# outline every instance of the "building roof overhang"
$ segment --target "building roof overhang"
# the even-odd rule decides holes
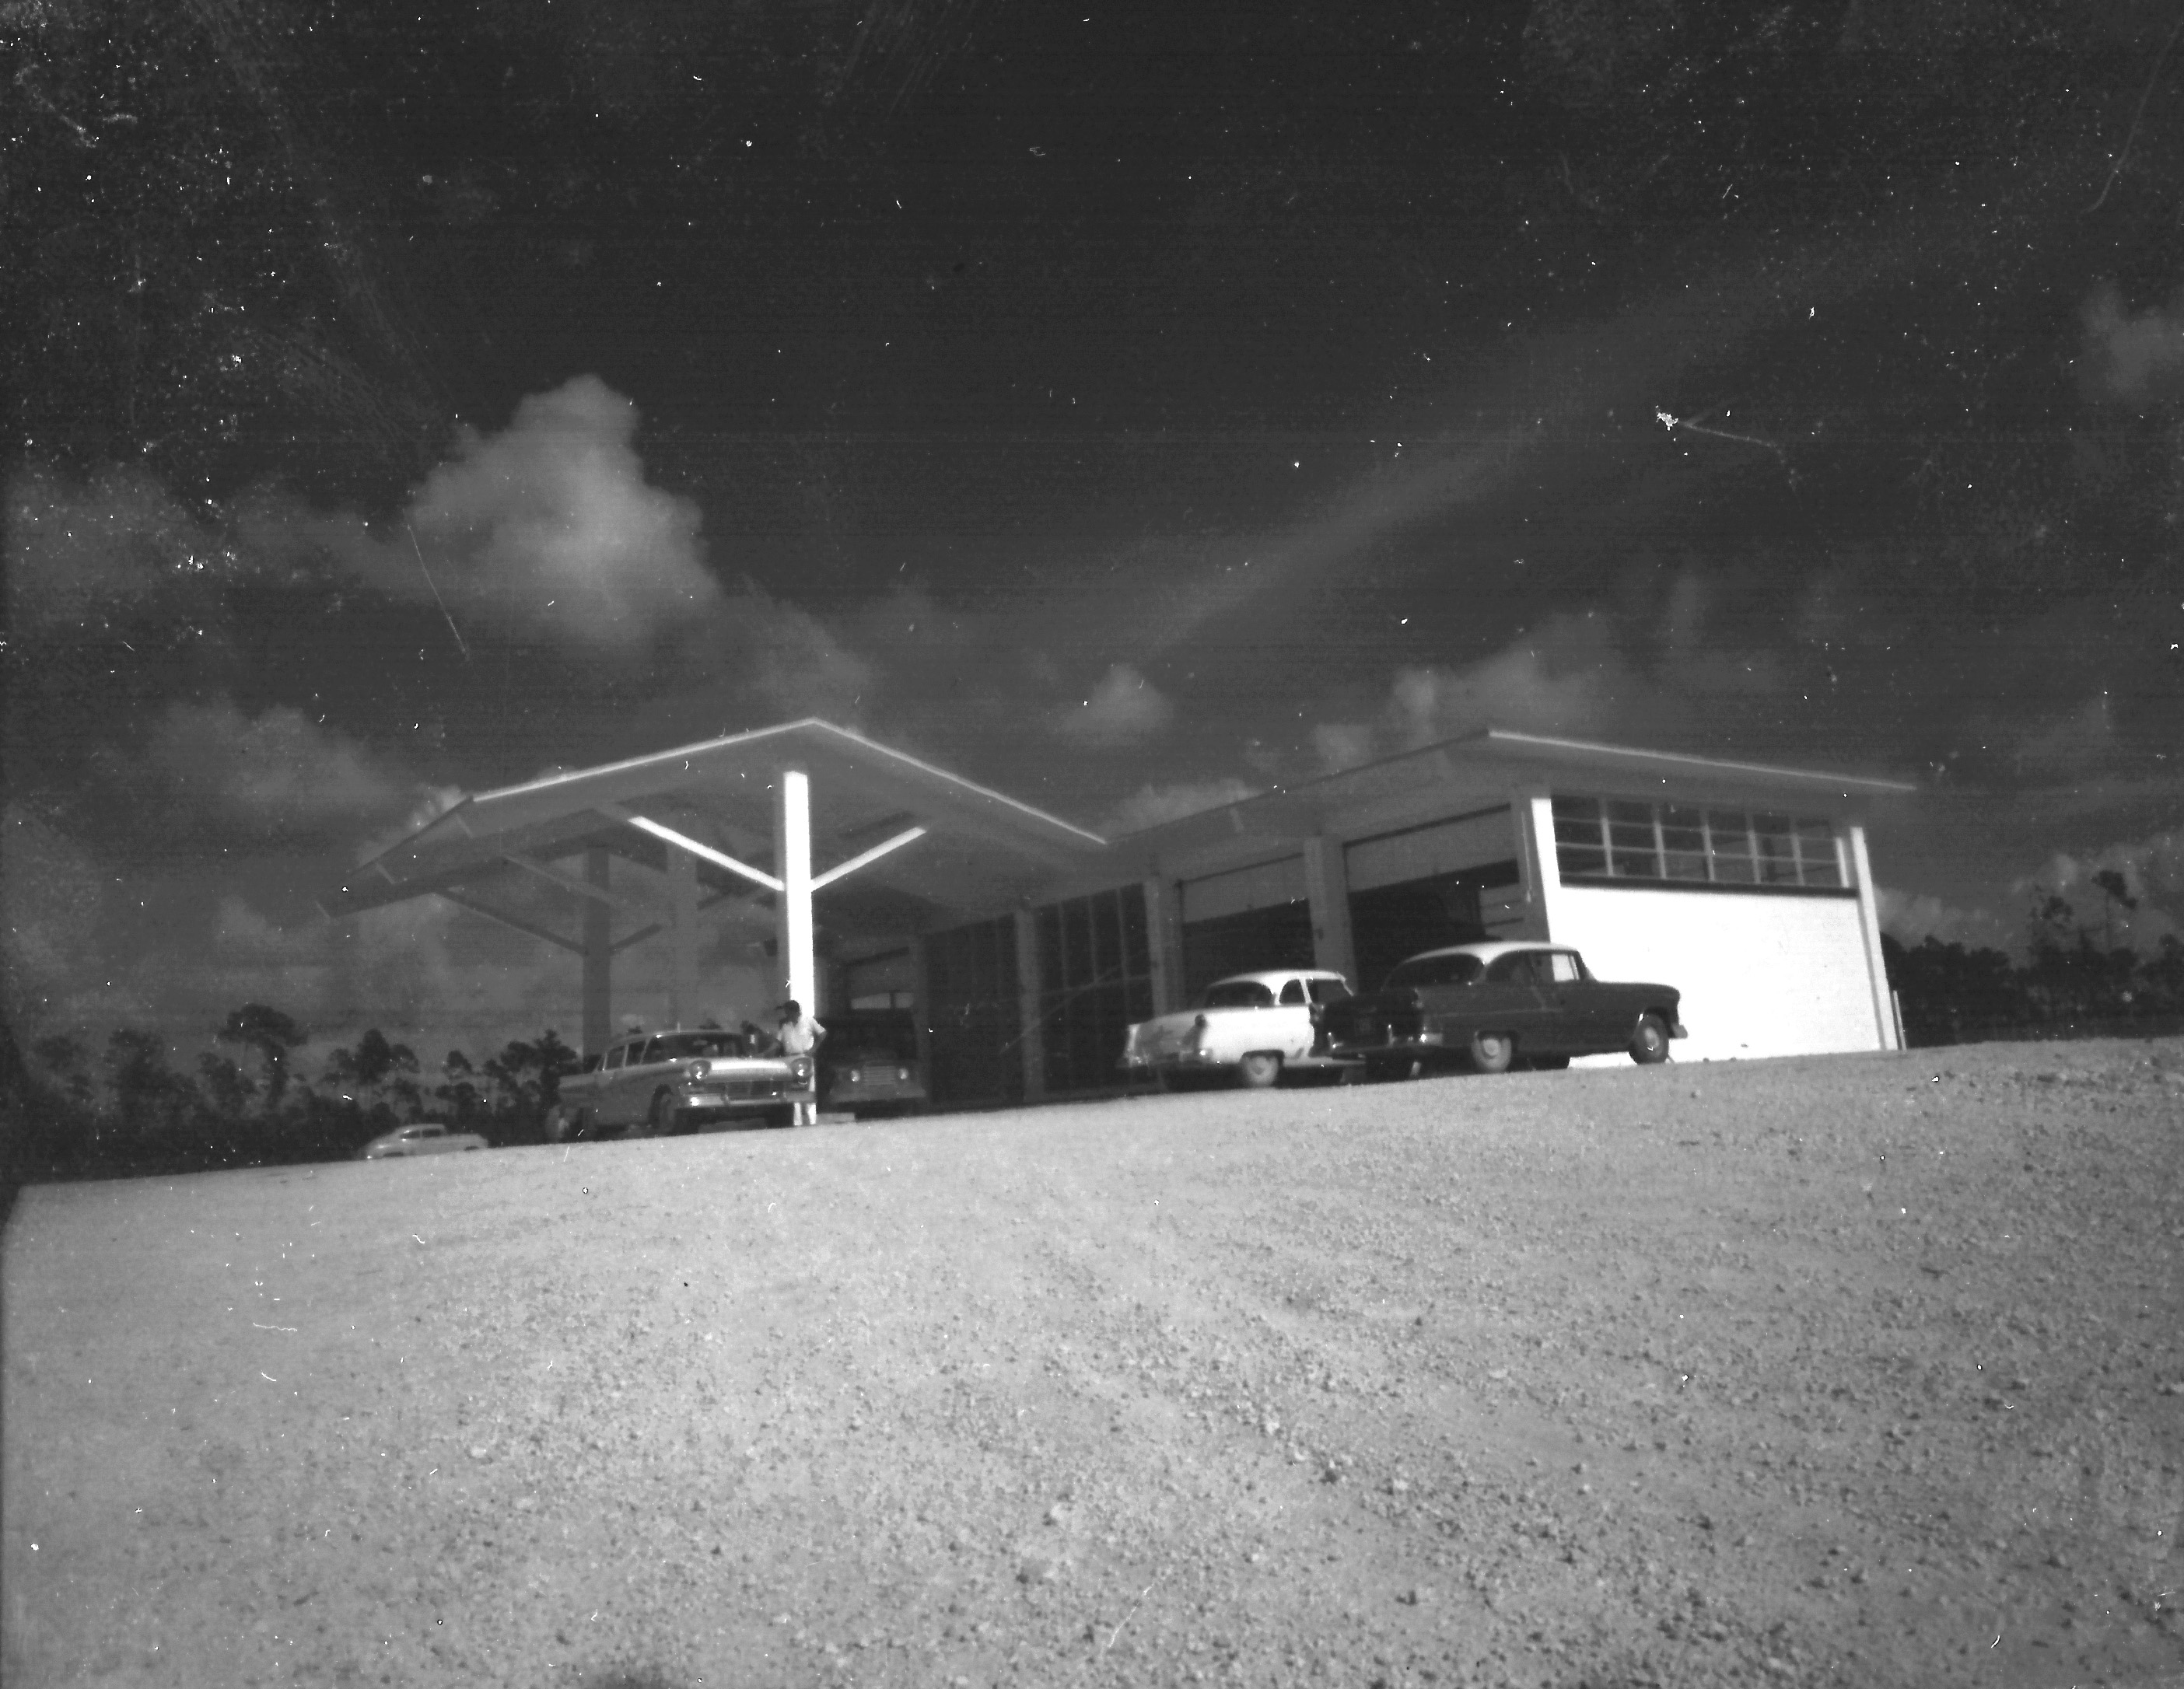
[[[649,822],[766,874],[772,863],[774,814],[783,775],[799,769],[810,778],[814,870],[821,872],[921,829],[914,847],[878,858],[842,885],[840,895],[862,906],[860,925],[914,930],[937,912],[1006,906],[1048,879],[1097,858],[1106,848],[1100,837],[1037,808],[822,719],[807,719],[471,795],[362,863],[320,904],[338,917],[434,892],[457,895],[482,881],[542,875],[579,895],[593,895],[564,864],[594,847],[655,869],[674,847],[638,823]],[[710,860],[698,862],[699,884],[720,897],[766,897],[764,886]]]
[[[1346,836],[1402,823],[1407,814],[1502,804],[1528,792],[1669,797],[1682,802],[1774,807],[1838,815],[1861,814],[1876,802],[1910,795],[1917,786],[1897,779],[1702,756],[1490,728],[1436,742],[1125,835],[1113,842],[1117,856],[1152,870],[1217,857],[1243,859],[1265,847],[1294,844],[1312,836]]]

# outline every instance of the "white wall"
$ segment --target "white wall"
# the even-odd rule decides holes
[[[1807,897],[1562,884],[1552,894],[1552,937],[1577,947],[1599,979],[1657,981],[1679,987],[1687,1038],[1675,1042],[1674,1059],[1691,1060],[1874,1050],[1887,1047],[1876,1014],[1858,900],[1852,897]]]

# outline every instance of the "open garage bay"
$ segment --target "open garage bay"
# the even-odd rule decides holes
[[[1139,1099],[1021,1112],[25,1191],[6,1238],[4,1671],[8,1684],[838,1685],[2152,1683],[2183,1673],[2184,1044],[2036,1045]]]

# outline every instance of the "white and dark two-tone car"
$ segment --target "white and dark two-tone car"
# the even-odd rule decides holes
[[[1664,984],[1599,981],[1574,947],[1543,942],[1479,942],[1426,951],[1397,964],[1380,989],[1330,1006],[1325,1031],[1333,1054],[1363,1063],[1370,1077],[1403,1077],[1435,1070],[1462,1069],[1497,1074],[1515,1066],[1560,1069],[1577,1056],[1625,1053],[1642,1065],[1668,1060],[1671,1039],[1686,1036],[1679,1017],[1680,992]]]
[[[1329,1053],[1321,1022],[1329,1006],[1350,996],[1348,982],[1337,972],[1301,969],[1257,971],[1224,977],[1206,986],[1192,1007],[1129,1026],[1120,1064],[1128,1075],[1155,1078],[1171,1091],[1228,1079],[1251,1089],[1273,1086],[1288,1075],[1308,1075],[1338,1081],[1355,1064]]]
[[[563,1075],[546,1126],[552,1141],[616,1136],[660,1136],[696,1131],[706,1125],[790,1125],[795,1103],[814,1101],[814,1064],[811,1056],[761,1053],[759,1040],[739,1031],[710,1028],[625,1034],[577,1072]]]

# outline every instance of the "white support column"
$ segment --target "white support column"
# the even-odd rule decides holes
[[[1308,837],[1304,842],[1304,870],[1312,928],[1315,966],[1341,974],[1357,989],[1365,989],[1357,978],[1350,911],[1348,885],[1344,847],[1340,841],[1323,836]]]
[[[1556,847],[1552,797],[1545,795],[1519,796],[1513,800],[1522,836],[1522,867],[1533,902],[1535,928],[1520,935],[1542,941],[1577,942],[1577,936],[1559,920],[1562,885]]]
[[[610,994],[612,942],[610,904],[599,898],[586,898],[581,913],[582,970],[581,1006],[582,1052],[589,1056],[602,1053],[612,1035]],[[585,882],[604,893],[610,887],[610,853],[596,846],[585,851]]]
[[[933,1009],[932,996],[929,947],[928,937],[922,934],[911,938],[912,1008],[919,1073],[922,1075],[929,1103],[937,1105],[947,1100],[936,1093],[936,1076],[933,1058]]]
[[[698,887],[695,858],[684,851],[668,849],[666,858],[670,966],[668,985],[668,1020],[674,1025],[694,1025],[700,1017],[697,1004]]]
[[[776,815],[776,864],[782,883],[777,908],[777,958],[783,972],[783,997],[797,1000],[809,1012],[816,1012],[817,981],[814,964],[809,776],[801,770],[784,769],[780,772]]]
[[[1184,1006],[1184,991],[1178,894],[1173,883],[1157,874],[1141,881],[1146,913],[1150,988],[1154,1014],[1170,1013]]]
[[[1849,855],[1858,895],[1860,925],[1875,1014],[1877,1047],[1886,1052],[1902,1048],[1880,939],[1875,889],[1873,883],[1864,825],[1852,821],[1846,828]]]
[[[1041,1022],[1042,975],[1034,911],[1020,908],[1013,912],[1012,920],[1018,990],[1018,1008],[1022,1032],[1019,1046],[1022,1056],[1025,1101],[1036,1103],[1046,1096],[1045,1063],[1045,1028]]]

